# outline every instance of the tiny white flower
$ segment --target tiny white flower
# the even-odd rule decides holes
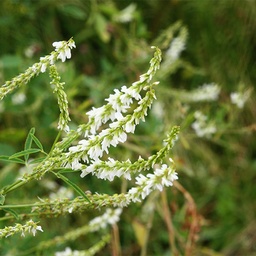
[[[26,95],[24,93],[20,92],[21,93],[17,93],[12,96],[12,103],[15,105],[19,105],[23,103],[26,99]]]
[[[52,44],[54,48],[55,46],[56,50],[57,50],[63,46],[63,41],[58,41],[60,42],[53,42]]]
[[[207,116],[206,116],[199,111],[196,111],[194,115],[194,116],[196,120],[191,125],[198,137],[207,137],[207,138],[211,136],[212,134],[216,133],[217,129],[215,125],[209,122],[207,122]]]
[[[121,132],[119,135],[119,141],[123,143],[127,140],[127,134],[125,132]]]
[[[124,9],[122,10],[114,17],[116,21],[123,23],[127,23],[131,21],[132,21],[133,17],[134,19],[134,14],[136,9],[136,5],[133,3],[131,4]]]
[[[71,57],[71,50],[74,46],[75,49],[75,45],[74,41],[72,41],[68,43],[65,42],[65,41],[61,41],[59,42],[55,42],[52,44],[55,48],[55,51],[59,53],[57,57],[57,59],[61,59],[62,63],[63,62],[67,59],[65,58],[70,59]]]
[[[128,133],[134,133],[135,129],[135,127],[136,127],[134,123],[130,121],[131,122],[127,122],[124,126],[124,130]]]
[[[35,226],[37,227],[33,227],[31,231],[34,237],[37,231],[38,230],[42,232],[43,232],[42,227],[40,226]]]
[[[231,102],[239,108],[242,109],[244,106],[250,95],[249,91],[244,92],[246,93],[238,92],[233,92],[230,94]]]
[[[90,147],[88,151],[88,156],[89,154],[90,158],[96,160],[94,161],[98,160],[99,157],[102,157],[103,153],[102,149],[101,148],[98,144],[95,145]]]
[[[71,166],[71,167],[73,170],[77,170],[81,169],[81,165],[82,166],[80,162],[79,164],[79,160],[75,158],[72,163]]]
[[[170,61],[174,61],[179,58],[179,57],[181,53],[185,48],[185,41],[180,38],[181,37],[177,37],[173,39],[168,50],[167,49],[166,56],[168,57],[172,60]]]
[[[122,116],[121,112],[117,112],[115,113],[115,117],[118,121],[119,120],[123,119],[123,114]]]

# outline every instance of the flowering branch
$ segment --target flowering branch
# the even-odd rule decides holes
[[[38,230],[42,232],[43,232],[42,228],[35,223],[34,221],[30,220],[28,221],[27,221],[25,225],[17,224],[14,226],[5,227],[4,229],[0,229],[0,238],[5,238],[9,236],[11,236],[17,233],[21,232],[21,236],[25,236],[25,233],[32,233],[34,237],[35,235]]]
[[[66,42],[64,41],[52,43],[55,48],[56,46],[55,51],[51,52],[51,54],[40,58],[40,62],[36,63],[31,67],[30,67],[23,73],[14,78],[10,81],[7,81],[0,89],[0,100],[1,100],[8,94],[18,87],[19,87],[28,83],[33,77],[38,75],[40,73],[44,73],[49,66],[54,64],[57,60],[57,59],[61,59],[63,63],[67,57],[69,60],[71,57],[71,53],[70,49],[74,48],[76,47],[74,42],[72,38],[68,41]]]
[[[55,65],[56,60],[59,59],[63,62],[71,57],[71,49],[75,47],[75,41],[71,40],[52,43],[55,49],[50,55],[40,58],[40,62],[35,64],[20,75],[5,84],[0,90],[0,99],[17,87],[27,83],[34,76],[49,69],[50,82],[56,95],[60,112],[58,130],[66,132],[65,137],[58,143],[58,135],[49,153],[42,159],[34,164],[32,172],[25,174],[12,184],[3,188],[0,194],[0,209],[6,210],[27,208],[31,208],[31,212],[22,215],[15,212],[14,216],[7,215],[5,219],[13,217],[27,218],[32,216],[47,217],[56,217],[60,215],[82,212],[89,209],[100,209],[107,208],[103,215],[95,218],[83,227],[67,233],[63,236],[56,237],[50,241],[42,242],[34,250],[42,250],[51,246],[71,240],[83,234],[100,230],[118,222],[123,208],[132,203],[140,202],[155,190],[162,191],[164,187],[172,186],[174,181],[178,179],[173,161],[168,155],[178,137],[179,127],[175,126],[167,135],[162,148],[155,154],[145,159],[139,157],[137,161],[133,162],[129,159],[125,161],[119,161],[110,156],[105,160],[109,152],[110,147],[115,147],[120,143],[124,143],[127,139],[128,134],[134,133],[137,125],[144,120],[155,99],[155,86],[160,83],[152,81],[161,64],[161,51],[156,47],[152,47],[155,51],[148,70],[145,74],[141,75],[138,81],[134,82],[130,87],[122,86],[120,90],[116,89],[106,100],[106,104],[98,108],[93,108],[87,112],[88,123],[79,125],[77,130],[69,130],[68,122],[70,121],[67,96],[64,90],[64,85]],[[16,205],[3,205],[6,194],[32,180],[39,179],[50,172],[72,187],[80,196],[73,199],[67,198],[51,199],[45,198],[34,204]],[[82,178],[90,174],[102,179],[112,181],[116,177],[123,177],[128,180],[134,180],[133,185],[127,192],[111,195],[95,193],[87,194],[79,187],[65,176],[65,172],[71,172],[80,171]],[[27,162],[30,153],[42,152],[43,147],[40,142],[32,132],[28,137],[25,148],[22,152],[15,154],[6,160],[14,159],[20,163],[25,162],[19,157],[24,157]],[[37,226],[34,222],[30,221],[24,226],[18,224],[13,227],[8,227],[0,231],[0,236],[5,237],[19,231],[23,233],[27,231],[33,234],[38,230],[42,231],[41,226]],[[86,255],[92,255],[109,241],[109,236],[88,250]],[[31,149],[32,140],[39,148]],[[170,161],[170,165],[163,163],[167,156]],[[56,255],[65,255],[65,251],[56,253]],[[83,251],[75,252],[82,255]],[[180,46],[179,51],[184,50]],[[65,249],[71,253],[71,249]]]

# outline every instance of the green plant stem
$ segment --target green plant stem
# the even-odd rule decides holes
[[[1,192],[2,195],[5,195],[10,192],[21,186],[23,186],[26,182],[27,184],[27,181],[19,180],[10,185],[5,187]]]
[[[115,224],[113,225],[112,226],[112,256],[121,256],[120,242],[119,235],[119,231],[118,226],[119,225]]]
[[[55,146],[59,139],[61,135],[61,131],[59,131],[55,139],[50,151],[49,154],[50,155],[54,149]]]
[[[179,255],[175,244],[175,234],[173,225],[171,219],[172,218],[171,213],[169,209],[168,204],[166,192],[166,190],[164,189],[161,194],[161,198],[163,209],[163,214],[166,225],[167,225],[168,233],[170,248],[172,255]]]
[[[144,240],[143,247],[142,247],[140,256],[147,256],[147,250],[149,237],[151,228],[152,228],[153,218],[154,220],[154,215],[155,211],[153,210],[149,212],[149,215],[147,219],[148,221],[147,220],[146,230],[146,234]],[[153,202],[154,204],[156,203],[154,202]]]

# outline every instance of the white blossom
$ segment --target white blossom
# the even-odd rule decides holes
[[[246,102],[250,96],[250,91],[248,90],[243,93],[244,92],[233,92],[230,94],[231,102],[239,108],[242,109],[244,106]]]
[[[121,212],[122,214],[122,210],[121,208],[113,209],[108,208],[105,213],[101,216],[97,217],[90,221],[89,226],[91,226],[94,232],[95,231],[101,229],[107,228],[105,227],[108,225],[112,225],[118,222],[120,218]]]
[[[216,133],[217,129],[215,125],[214,124],[207,121],[207,116],[206,116],[199,111],[196,111],[194,115],[194,116],[196,120],[192,123],[192,127],[195,131],[198,137],[207,137],[207,138],[211,136],[212,134]]]
[[[65,251],[56,252],[55,255],[56,256],[74,256],[74,252],[72,251],[70,247],[67,247],[66,246]]]
[[[139,202],[147,197],[153,190],[157,190],[162,191],[165,186],[167,187],[172,186],[174,181],[178,179],[177,173],[175,172],[173,168],[169,167],[165,164],[163,164],[160,168],[156,168],[154,172],[155,173],[150,173],[145,176],[141,174],[140,175],[136,177],[136,183],[137,187],[131,188],[128,192],[127,197],[133,201],[134,202]]]
[[[134,14],[136,9],[136,5],[133,3],[129,5],[124,9],[122,10],[114,17],[115,21],[123,23],[127,23],[131,21],[132,21],[133,17],[134,19]]]
[[[178,37],[177,37],[173,39],[167,51],[166,52],[166,57],[170,59],[171,62],[173,62],[177,59],[178,59],[181,53],[185,48],[185,42],[182,38]]]
[[[55,48],[55,51],[59,53],[57,57],[57,59],[61,59],[62,63],[63,62],[67,59],[65,58],[70,59],[71,57],[71,50],[72,48],[76,48],[75,44],[73,40],[72,40],[69,42],[63,41],[55,42],[52,44]]]
[[[124,126],[124,130],[128,133],[134,133],[136,125],[135,127],[135,124],[131,121],[127,122]]]

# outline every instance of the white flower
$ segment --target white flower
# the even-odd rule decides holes
[[[239,108],[241,109],[245,106],[244,105],[248,99],[250,95],[250,91],[248,89],[247,91],[243,93],[241,92],[233,92],[230,94],[231,102]]]
[[[108,149],[110,146],[111,142],[110,138],[109,138],[106,136],[105,136],[102,142],[102,146],[101,144],[102,148],[102,150],[106,152],[107,153],[108,153]]]
[[[145,199],[153,190],[157,190],[162,191],[164,186],[169,187],[167,186],[172,186],[174,181],[178,179],[177,173],[172,169],[174,168],[169,167],[165,164],[164,164],[159,168],[155,169],[154,173],[150,173],[145,176],[141,174],[137,177],[136,178],[136,185],[139,185],[135,188],[131,188],[128,192],[126,197],[134,202],[139,202],[142,200],[140,199]]]
[[[168,50],[167,49],[166,55],[172,62],[179,58],[179,57],[181,53],[185,48],[185,44],[184,40],[183,40],[179,37],[177,37],[173,39]]]
[[[120,218],[121,212],[122,214],[122,210],[121,208],[113,209],[108,208],[105,213],[101,216],[99,216],[90,221],[89,225],[92,229],[94,231],[101,229],[105,229],[108,224],[112,225],[118,222]]]
[[[64,41],[55,42],[52,44],[55,48],[55,51],[59,53],[57,57],[57,59],[61,59],[63,63],[66,59],[66,58],[69,59],[71,58],[71,49],[76,47],[74,42],[73,40],[69,42],[68,43]]]
[[[23,103],[26,99],[26,95],[24,93],[20,92],[21,93],[17,93],[12,96],[12,103],[15,105],[19,105]]]
[[[46,71],[47,65],[46,66],[47,57],[40,57],[40,62],[41,66],[40,71],[43,73]],[[33,66],[34,68],[36,67],[34,66]]]
[[[119,14],[114,17],[115,20],[122,23],[126,23],[130,22],[134,18],[134,14],[136,9],[136,5],[133,3],[131,4],[124,9],[119,12]]]
[[[211,84],[205,84],[193,91],[189,93],[189,96],[191,100],[196,102],[203,101],[213,101],[217,100],[220,92],[220,86],[214,83],[209,83]]]
[[[203,115],[200,111],[196,111],[194,115],[195,119],[196,119],[195,122],[193,122],[191,126],[195,131],[198,137],[207,137],[207,138],[211,136],[212,134],[216,133],[217,129],[215,125],[211,123],[207,122],[207,116]]]
[[[43,232],[42,227],[37,225],[33,220],[30,220],[23,226],[25,231],[27,230],[27,231],[32,233],[33,235],[34,237],[37,231],[38,230],[42,232]],[[23,237],[23,232],[22,235]]]
[[[37,231],[38,230],[42,232],[43,232],[42,227],[40,226],[35,226],[37,227],[33,227],[31,231],[34,237]]]
[[[110,94],[109,98],[105,100],[111,104],[113,109],[117,112],[121,112],[125,113],[127,110],[128,106],[124,104],[126,103],[126,101],[124,102],[121,101],[121,97],[122,93],[117,89],[114,90],[115,94]]]
[[[135,100],[139,100],[141,99],[141,95],[139,93],[137,88],[136,87],[138,82],[136,82],[132,84],[134,86],[127,88],[126,86],[122,86],[121,91],[125,94],[123,95],[124,98],[124,96],[125,95],[127,99],[123,98],[122,98],[121,97],[122,102],[126,105],[130,105],[128,104],[132,103],[132,98],[137,99]],[[131,96],[130,97],[130,98],[126,96],[127,95]]]
[[[67,247],[66,246],[65,251],[55,252],[55,256],[72,256],[73,254],[72,250],[70,249],[72,248]]]
[[[94,159],[96,162],[100,156],[101,158],[103,154],[103,151],[100,146],[101,145],[96,144],[96,145],[90,147],[88,151],[88,153],[91,159]]]
[[[128,133],[131,133],[129,132],[134,133],[136,125],[135,127],[135,124],[131,121],[127,122],[124,126],[124,130]]]
[[[76,158],[75,158],[72,163],[71,166],[71,167],[73,170],[77,170],[81,169],[81,165],[82,166],[80,162],[79,164],[79,160]]]

